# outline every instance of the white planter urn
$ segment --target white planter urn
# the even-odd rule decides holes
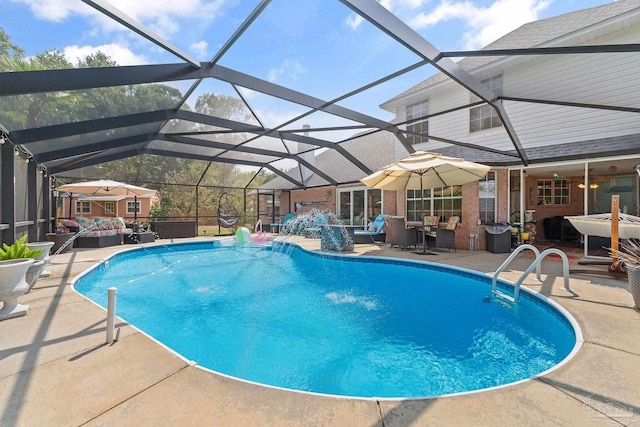
[[[0,301],[3,305],[0,311],[0,321],[12,318],[27,315],[28,305],[23,305],[18,303],[18,299],[27,292],[29,288],[25,278],[27,272],[29,268],[35,261],[34,259],[17,259],[11,260],[0,261]]]
[[[38,277],[46,277],[50,276],[50,272],[46,270],[44,266],[50,262],[50,251],[56,242],[52,241],[44,241],[42,242],[31,242],[27,243],[28,248],[32,250],[37,249],[43,250],[43,252],[40,256],[36,257],[36,260],[43,260],[44,262],[43,267],[39,269],[40,273]],[[30,290],[33,286],[33,284],[30,284]]]
[[[28,286],[28,290],[27,292],[31,291],[31,290],[43,272],[45,267],[45,261],[43,260],[36,259],[34,263],[28,268],[25,278],[25,280]]]

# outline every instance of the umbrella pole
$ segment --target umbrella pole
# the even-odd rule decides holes
[[[424,225],[424,203],[423,182],[423,175],[420,175],[420,182],[421,204],[421,217],[423,237],[423,254],[427,253],[426,252],[426,233]]]

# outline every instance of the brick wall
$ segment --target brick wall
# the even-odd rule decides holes
[[[327,210],[336,213],[336,188],[327,186],[303,190],[295,190],[291,191],[291,204],[293,212],[291,213],[298,214],[306,212],[312,209],[316,209],[325,211]]]

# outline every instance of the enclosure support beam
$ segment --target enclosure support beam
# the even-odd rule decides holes
[[[200,235],[199,234],[198,229],[199,231],[199,182],[195,187],[195,220],[196,236]]]
[[[16,236],[15,196],[15,184],[14,180],[15,166],[14,146],[6,140],[0,145],[1,153],[1,163],[0,173],[1,179],[0,188],[1,192],[0,197],[0,206],[2,206],[1,212],[0,224],[5,224],[9,227],[2,231],[2,242],[6,243],[10,245],[14,243]]]
[[[497,94],[490,89],[451,59],[442,56],[441,52],[408,25],[402,21],[377,2],[368,0],[340,0],[341,2],[392,38],[427,61],[444,74],[472,93],[485,101],[495,109],[503,125],[522,161],[526,166],[529,161],[514,129],[502,104],[497,98]]]
[[[38,211],[37,207],[38,203],[37,184],[37,177],[36,179],[37,171],[36,162],[32,159],[30,159],[27,166],[27,220],[31,223],[28,227],[28,241],[39,241],[38,230],[39,226],[38,221]]]

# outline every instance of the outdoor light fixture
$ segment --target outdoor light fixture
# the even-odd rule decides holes
[[[600,185],[596,183],[592,183],[590,184],[589,185],[589,189],[597,189],[599,186]],[[580,189],[584,189],[585,188],[585,184],[583,183],[578,184],[578,186]]]
[[[636,166],[635,169],[636,173],[640,176],[640,164]]]

